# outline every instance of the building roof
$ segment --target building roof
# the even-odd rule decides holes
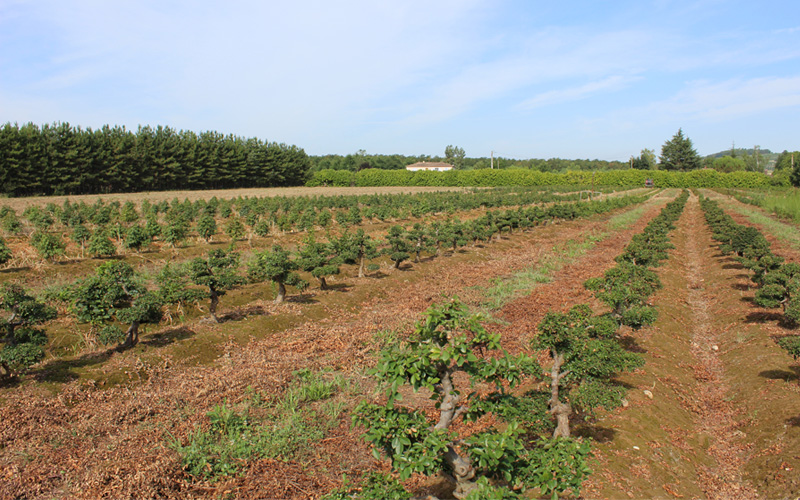
[[[406,168],[431,168],[429,169],[438,168],[452,168],[453,165],[443,162],[428,162],[422,161],[424,162],[419,162],[406,166]]]

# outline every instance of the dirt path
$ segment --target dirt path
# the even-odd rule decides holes
[[[702,466],[698,474],[701,489],[713,500],[746,499],[754,500],[760,497],[756,491],[742,480],[742,469],[747,460],[748,446],[736,438],[739,425],[739,416],[730,397],[731,390],[726,381],[726,369],[718,354],[720,340],[717,329],[713,327],[710,310],[713,299],[708,296],[704,285],[706,273],[718,271],[711,266],[702,249],[709,247],[710,239],[697,198],[693,195],[688,202],[683,216],[677,225],[677,230],[685,233],[684,246],[678,250],[685,253],[688,263],[685,270],[688,287],[688,304],[691,326],[691,353],[695,361],[695,377],[698,381],[697,394],[697,431],[709,435],[713,441],[707,451],[716,463],[709,466]]]

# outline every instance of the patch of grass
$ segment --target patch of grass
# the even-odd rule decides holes
[[[330,371],[313,372],[307,368],[294,372],[292,381],[284,394],[276,398],[271,398],[250,389],[246,401],[234,407],[226,404],[218,405],[207,413],[209,425],[206,429],[198,428],[191,432],[186,445],[171,437],[169,445],[181,455],[184,468],[192,476],[212,480],[241,473],[248,461],[257,458],[271,458],[283,460],[301,459],[311,451],[314,443],[323,439],[328,431],[338,425],[338,420],[346,406],[345,402],[333,400],[335,396],[348,387],[348,383],[342,376],[332,376]],[[320,405],[313,404],[323,401]]]
[[[612,231],[617,231],[628,228],[640,219],[643,215],[647,207],[643,205],[640,205],[633,209],[616,215],[610,219],[607,225],[608,229]]]
[[[545,256],[537,266],[533,266],[522,270],[509,277],[503,278],[496,278],[491,281],[492,285],[484,291],[486,299],[482,304],[483,309],[495,310],[522,294],[529,292],[539,284],[551,282],[553,274],[570,262],[584,255],[600,241],[607,237],[610,233],[591,233],[582,241],[570,240],[563,244],[553,247],[552,252]]]
[[[758,209],[747,206],[728,204],[728,208],[732,209],[748,218],[750,222],[760,225],[776,237],[788,244],[795,249],[800,250],[800,228],[794,225],[779,221],[765,214]]]

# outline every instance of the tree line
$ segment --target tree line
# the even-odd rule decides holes
[[[65,122],[39,126],[32,123],[22,125],[7,123],[0,128],[0,184],[2,193],[8,196],[86,194],[190,189],[194,190],[250,187],[301,186],[312,163],[305,152],[297,146],[223,134],[213,131],[197,133],[163,126],[139,126],[135,132],[120,126],[104,126],[96,130],[72,126]]]

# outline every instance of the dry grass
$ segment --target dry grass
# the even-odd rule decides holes
[[[6,205],[19,212],[31,205],[43,206],[49,203],[60,205],[66,200],[77,203],[82,201],[90,205],[100,198],[106,202],[117,200],[121,202],[132,201],[137,204],[146,199],[152,202],[158,202],[164,200],[170,201],[175,198],[181,200],[188,199],[192,201],[216,197],[220,199],[229,199],[241,197],[265,197],[330,196],[388,194],[408,194],[428,192],[455,191],[467,191],[467,188],[457,187],[431,187],[427,186],[411,187],[390,186],[386,187],[298,187],[276,188],[250,188],[192,191],[174,191],[83,195],[63,196],[47,196],[16,198],[9,198],[1,201],[0,204]]]

